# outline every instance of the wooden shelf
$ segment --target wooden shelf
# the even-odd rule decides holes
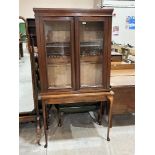
[[[62,48],[63,47],[70,47],[70,43],[65,43],[61,42],[63,43],[59,42],[61,43],[47,43],[46,46],[47,48],[50,47]]]

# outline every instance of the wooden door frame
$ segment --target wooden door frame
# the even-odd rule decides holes
[[[75,90],[75,73],[74,68],[75,66],[74,61],[75,63],[74,48],[74,18],[72,17],[42,17],[44,18],[39,18],[35,21],[41,24],[37,27],[37,36],[39,39],[37,40],[38,46],[39,55],[40,73],[41,87],[41,91],[42,93],[47,92],[56,92],[65,91],[63,92]],[[57,89],[49,89],[48,86],[47,66],[47,61],[45,45],[45,39],[41,37],[44,33],[44,23],[48,21],[63,21],[61,22],[65,21],[69,21],[71,25],[70,30],[70,34],[71,40],[70,38],[71,46],[71,88]]]
[[[109,23],[108,18],[110,17],[92,17],[84,16],[80,17],[75,17],[75,34],[76,40],[75,44],[76,62],[76,76],[77,90],[80,90],[80,92],[90,91],[92,88],[93,90],[91,91],[107,90],[109,90],[109,85],[111,84],[107,84],[108,81],[110,82],[107,77],[107,75],[108,75],[110,79],[110,77],[107,73],[105,68],[109,68],[109,64],[108,62],[110,58],[108,55],[109,50],[108,47],[108,35],[110,34],[106,32],[108,31],[109,33]],[[102,22],[104,23],[103,32],[103,49],[102,51],[103,55],[102,72],[102,87],[98,87],[94,88],[92,87],[88,87],[84,88],[80,87],[80,38],[79,34],[80,32],[80,28],[79,23],[80,21],[84,21],[88,22],[91,21],[98,22],[96,21]]]

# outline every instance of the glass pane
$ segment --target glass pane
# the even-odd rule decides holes
[[[80,68],[81,66],[80,71],[81,87],[102,87],[102,70],[103,52],[103,22],[92,22],[94,21],[87,22],[83,21],[81,22],[80,23]]]
[[[71,50],[70,33],[71,25],[69,21],[48,21],[47,23],[46,21],[44,26],[45,32],[46,47],[47,61],[47,66],[48,80],[48,84],[49,88],[53,89],[64,88],[71,88]]]

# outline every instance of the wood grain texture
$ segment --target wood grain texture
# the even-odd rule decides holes
[[[44,17],[48,16],[52,17],[51,16],[78,16],[78,17],[81,16],[112,16],[113,9],[110,9],[105,7],[104,9],[72,9],[66,8],[68,9],[60,8],[34,8],[33,11],[35,12],[35,16],[40,16]]]
[[[113,86],[112,89],[115,93],[114,102],[114,103],[112,111],[113,114],[118,114],[133,113],[135,112],[135,86],[133,85],[127,86],[123,85],[125,86]]]
[[[76,93],[70,94],[72,93],[68,94],[61,94],[49,95],[41,94],[41,97],[43,101],[49,104],[58,104],[69,103],[84,102],[90,102],[99,101],[103,101],[107,100],[106,97],[107,96],[112,96],[115,94],[112,91],[110,92],[104,92],[88,93],[82,93],[74,94]]]
[[[113,9],[103,8],[105,9],[62,9],[40,8],[34,8],[35,16],[36,20],[37,34],[37,40],[39,56],[39,60],[41,85],[41,93],[43,112],[44,123],[45,141],[45,147],[47,147],[47,136],[46,111],[45,109],[47,104],[60,104],[69,103],[84,102],[104,101],[108,98],[110,101],[110,110],[108,128],[107,135],[107,139],[109,142],[109,132],[111,124],[111,110],[113,102],[113,97],[114,93],[110,89],[110,76],[111,54],[111,37],[112,15]],[[46,50],[48,42],[53,42],[67,42],[71,39],[70,46],[70,51],[69,55],[71,58],[71,63],[66,58],[64,62],[60,60],[58,63],[48,59],[48,55]],[[104,60],[97,59],[95,62],[92,58],[90,61],[84,62],[84,58],[80,63],[81,47],[80,49],[81,40],[90,42],[93,41],[91,37],[95,38],[95,40],[102,41],[101,48],[101,57]],[[62,23],[68,21],[71,25],[69,29],[70,33],[63,31],[67,27],[54,27],[57,28],[52,30],[48,28],[47,22],[52,23],[55,21],[56,24],[58,21]],[[87,31],[82,34],[80,23],[81,21],[88,22],[93,22],[90,24],[90,30],[83,28]],[[71,88],[61,88],[53,89],[52,90],[53,86],[71,85]],[[68,55],[68,49],[66,48],[67,53],[63,47],[63,55]],[[93,87],[87,87],[81,88],[82,84],[87,85],[93,85]],[[59,52],[55,47],[55,53]],[[52,84],[52,87],[47,87]],[[51,62],[48,65],[47,62]],[[69,79],[71,74],[71,80]],[[56,66],[56,68],[52,67]],[[84,73],[83,75],[80,73]]]

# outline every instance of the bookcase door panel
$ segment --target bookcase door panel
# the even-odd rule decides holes
[[[73,54],[73,40],[72,42],[73,34],[73,20],[65,20],[61,19],[61,21],[58,17],[58,19],[52,20],[47,21],[49,20],[44,21],[44,30],[46,58],[47,70],[48,89],[60,89],[73,88],[73,79],[72,72],[73,64],[72,60]]]
[[[81,18],[79,21],[79,43],[80,67],[80,88],[95,87],[103,87],[103,72],[104,54],[104,21],[99,20],[96,18],[90,18],[90,20],[86,18],[84,19]]]

